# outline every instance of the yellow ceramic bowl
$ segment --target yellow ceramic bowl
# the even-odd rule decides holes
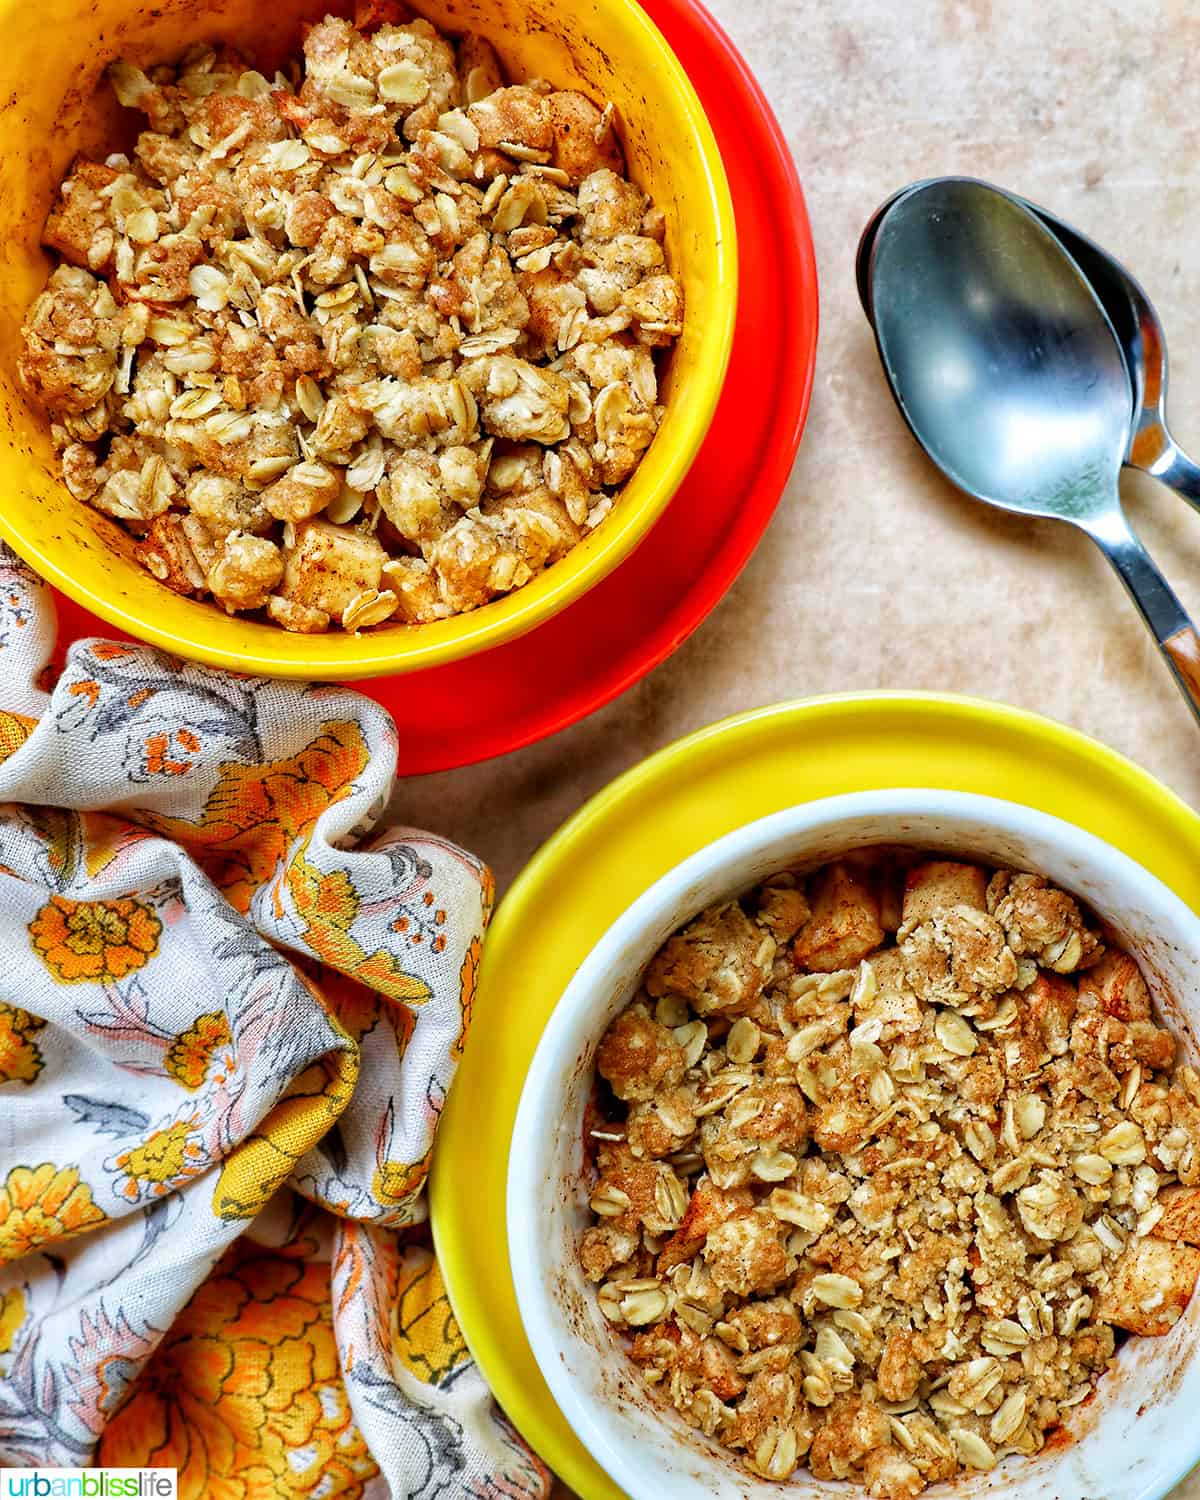
[[[667,214],[667,259],[686,289],[685,331],[670,357],[662,391],[667,411],[655,440],[607,520],[569,555],[521,590],[472,613],[431,625],[387,627],[361,635],[297,636],[171,593],[134,562],[128,534],[71,496],[58,478],[46,420],[21,391],[15,375],[20,321],[50,269],[38,237],[57,185],[77,151],[99,156],[131,142],[130,121],[100,86],[105,65],[120,55],[142,64],[174,58],[195,40],[227,40],[269,66],[299,46],[301,25],[345,5],[306,0],[47,0],[32,10],[23,0],[0,0],[0,534],[44,576],[87,608],[130,634],[186,656],[227,667],[281,676],[337,679],[410,671],[486,649],[531,629],[592,587],[632,551],[676,492],[709,425],[726,368],[736,312],[736,248],[732,205],[717,146],[694,90],[664,39],[634,0],[416,0],[416,9],[447,31],[479,30],[495,44],[511,77],[542,77],[614,103],[632,176]]]
[[[468,1044],[439,1125],[431,1177],[431,1220],[440,1265],[459,1324],[489,1386],[517,1429],[582,1500],[625,1500],[621,1488],[599,1466],[559,1410],[534,1358],[521,1319],[511,1273],[505,1200],[511,1141],[519,1098],[544,1026],[589,952],[631,903],[672,868],[730,831],[803,801],[900,787],[940,789],[1014,801],[1072,823],[1140,862],[1200,914],[1200,816],[1141,768],[1072,729],[1007,705],[934,694],[858,694],[772,705],[707,726],[639,763],[593,797],[539,849],[503,898],[487,935]],[[1113,1494],[1100,1480],[1095,1485],[1044,1490],[1046,1494]],[[713,1494],[703,1478],[690,1480],[689,1495]],[[780,1500],[805,1487],[780,1486]]]

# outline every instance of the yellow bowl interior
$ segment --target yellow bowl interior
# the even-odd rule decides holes
[[[49,580],[89,609],[136,637],[213,664],[281,676],[347,678],[430,667],[498,644],[533,627],[594,585],[636,546],[678,488],[710,422],[727,363],[736,309],[736,249],[731,201],[716,144],[693,88],[661,36],[634,0],[418,0],[417,9],[449,33],[477,30],[490,37],[512,78],[539,76],[614,103],[631,175],[667,214],[667,259],[686,290],[685,332],[668,359],[662,393],[668,409],[655,440],[606,521],[565,558],[518,592],[468,614],[431,625],[386,627],[360,635],[301,636],[173,594],[133,561],[129,536],[118,526],[72,497],[58,478],[46,420],[21,391],[15,371],[21,319],[49,272],[38,238],[56,189],[76,152],[99,157],[131,143],[135,117],[117,107],[101,75],[118,55],[142,64],[173,59],[193,42],[225,40],[269,67],[299,47],[301,24],[347,6],[322,0],[204,0],[46,0],[32,12],[18,0],[0,0],[0,534]]]

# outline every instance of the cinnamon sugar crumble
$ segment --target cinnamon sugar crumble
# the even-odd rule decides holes
[[[1188,1304],[1200,1267],[1200,1078],[1156,1019],[1143,975],[1072,897],[1040,877],[890,850],[866,850],[804,876],[784,871],[746,896],[706,910],[659,949],[635,999],[609,1026],[596,1055],[613,1116],[594,1131],[597,1175],[580,1256],[606,1317],[629,1337],[632,1360],[686,1421],[738,1453],[750,1471],[780,1481],[805,1464],[819,1480],[853,1479],[874,1496],[900,1500],[966,1469],[989,1470],[1010,1455],[1036,1455],[1113,1360],[1116,1330],[1151,1336],[1168,1333]]]
[[[601,522],[652,440],[662,416],[654,356],[682,333],[682,291],[665,264],[662,215],[627,177],[611,108],[538,80],[506,86],[492,45],[476,34],[452,43],[421,18],[400,24],[402,6],[383,0],[352,24],[330,15],[307,31],[302,62],[269,80],[229,48],[193,47],[175,67],[113,63],[108,75],[119,101],[147,117],[131,157],[76,161],[45,226],[44,243],[62,259],[23,324],[22,382],[49,412],[67,488],[133,533],[140,562],[171,589],[304,632],[445,619],[520,587],[563,556]]]

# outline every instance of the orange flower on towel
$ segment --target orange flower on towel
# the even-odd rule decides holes
[[[37,914],[28,927],[34,948],[47,967],[61,980],[69,982],[119,979],[142,967],[156,951],[163,925],[151,908],[135,900],[77,901],[56,895]]]
[[[90,1187],[82,1181],[76,1167],[59,1168],[48,1162],[33,1168],[18,1166],[11,1169],[0,1191],[0,1263],[15,1260],[46,1244],[65,1239],[104,1221],[107,1215],[93,1202]]]
[[[165,1057],[165,1071],[186,1089],[193,1091],[199,1089],[204,1082],[214,1057],[222,1048],[232,1048],[232,1039],[227,1018],[223,1012],[211,1012],[200,1015],[191,1026],[175,1037]]]
[[[350,794],[370,760],[361,725],[353,720],[326,723],[320,733],[296,754],[262,764],[226,762],[198,820],[149,813],[143,820],[158,832],[182,845],[237,910],[245,913],[256,890],[278,873],[295,841],[309,835],[326,809]]]
[[[417,1162],[403,1162],[384,1159],[379,1161],[372,1180],[372,1194],[376,1201],[386,1207],[400,1207],[409,1203],[421,1189],[427,1177],[432,1156],[432,1146]]]
[[[180,1500],[269,1500],[315,1493],[357,1500],[365,1482],[379,1472],[350,1414],[332,1329],[328,1267],[315,1259],[315,1245],[303,1237],[283,1254],[238,1240],[178,1317],[134,1385],[131,1396],[103,1433],[97,1461],[106,1466],[164,1465],[178,1468]]]
[[[0,1083],[10,1082],[33,1083],[42,1071],[44,1064],[42,1053],[32,1038],[46,1025],[43,1020],[22,1009],[0,1002]]]
[[[479,969],[482,953],[482,941],[477,935],[472,940],[465,954],[460,971],[460,1000],[461,1020],[460,1031],[452,1046],[451,1053],[456,1060],[462,1057],[471,1023]]]

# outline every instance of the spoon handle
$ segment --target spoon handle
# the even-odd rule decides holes
[[[1137,464],[1200,510],[1200,466],[1172,443],[1151,463],[1143,465]],[[1133,458],[1136,464],[1137,453],[1135,446]]]
[[[1108,558],[1156,640],[1194,716],[1200,721],[1200,635],[1186,610],[1129,524],[1118,504],[1093,520],[1086,528]]]

